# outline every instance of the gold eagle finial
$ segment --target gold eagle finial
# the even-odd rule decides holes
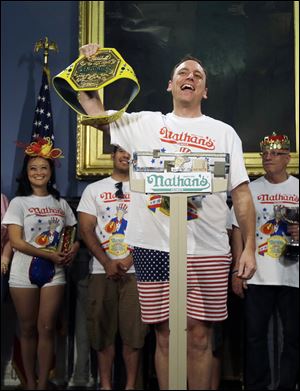
[[[41,39],[36,42],[34,48],[34,52],[38,52],[41,49],[45,50],[44,51],[44,66],[47,67],[48,65],[48,60],[49,50],[53,50],[57,52],[58,52],[58,48],[57,44],[53,41],[49,41],[47,36],[45,39]]]

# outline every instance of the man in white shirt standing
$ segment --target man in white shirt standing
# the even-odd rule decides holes
[[[249,186],[252,194],[257,214],[256,226],[256,252],[257,270],[253,277],[246,282],[236,276],[239,265],[238,260],[242,247],[242,237],[237,222],[233,222],[232,246],[238,253],[234,257],[234,265],[232,275],[232,286],[235,293],[245,299],[245,335],[246,339],[245,354],[245,389],[250,390],[268,389],[271,382],[271,377],[268,347],[268,325],[275,308],[278,310],[282,325],[283,333],[283,349],[281,354],[278,390],[295,389],[299,374],[299,258],[291,259],[285,252],[286,245],[291,239],[299,241],[299,221],[289,225],[280,213],[281,207],[290,208],[299,208],[299,180],[288,174],[287,167],[290,160],[290,142],[287,136],[274,133],[264,138],[260,143],[262,160],[265,175],[251,182]]]
[[[127,216],[131,206],[131,194],[129,188],[129,163],[130,155],[119,147],[115,147],[112,154],[113,162],[113,172],[111,176],[88,185],[82,195],[77,209],[79,213],[79,224],[81,236],[92,255],[88,285],[87,316],[87,328],[91,345],[97,352],[101,389],[112,389],[112,372],[115,354],[115,343],[118,331],[122,341],[123,357],[126,370],[126,381],[125,390],[134,389],[141,357],[141,352],[148,327],[142,323],[135,275],[130,248],[126,242],[126,237],[128,222]]]
[[[255,223],[255,215],[253,203],[248,186],[249,179],[244,165],[241,140],[231,126],[204,115],[201,110],[201,100],[207,98],[206,71],[199,60],[189,56],[181,60],[173,69],[167,89],[172,95],[174,111],[166,115],[156,112],[125,113],[109,126],[111,143],[120,146],[131,154],[135,152],[157,149],[163,152],[218,152],[230,154],[229,188],[246,245],[241,258],[239,276],[246,278],[251,277],[255,270],[255,241],[254,237]],[[189,389],[209,389],[212,363],[211,337],[212,333],[212,323],[222,321],[227,318],[227,285],[231,259],[230,248],[226,229],[227,193],[219,193],[206,196],[201,202],[200,196],[192,200],[195,211],[188,219],[187,261],[188,268],[187,305],[187,368]],[[151,196],[132,192],[132,204],[128,218],[130,222],[127,233],[127,241],[133,248],[133,257],[137,277],[143,322],[155,325],[156,339],[155,366],[160,389],[168,389],[169,319],[169,211],[163,206],[164,200],[156,200],[154,208]],[[79,102],[89,115],[103,114],[103,107],[98,94],[80,92]],[[81,47],[81,53],[88,57],[94,55],[100,46],[96,44],[89,44]]]

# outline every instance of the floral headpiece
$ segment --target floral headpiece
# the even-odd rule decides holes
[[[53,143],[50,138],[51,137],[40,137],[35,140],[25,147],[25,154],[26,154],[33,157],[42,157],[47,159],[51,159],[64,158],[62,150],[59,148],[53,148]]]
[[[271,136],[266,136],[260,143],[260,147],[262,151],[267,149],[268,150],[272,150],[281,149],[290,150],[290,142],[289,138],[285,135],[277,135],[274,131]]]

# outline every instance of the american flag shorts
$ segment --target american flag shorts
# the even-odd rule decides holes
[[[211,256],[202,257],[194,255],[188,255],[187,260],[187,316],[196,319],[204,321],[221,321],[227,318],[228,314],[227,309],[228,277],[232,259],[230,254],[225,255]],[[162,322],[168,320],[169,316],[169,253],[165,252],[135,247],[133,253],[142,318],[143,322],[149,324]]]

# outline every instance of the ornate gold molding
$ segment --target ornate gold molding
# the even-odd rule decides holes
[[[78,114],[77,121],[77,162],[76,173],[78,178],[101,176],[111,174],[112,168],[112,163],[110,154],[103,153],[104,147],[103,132],[99,131],[92,127],[83,125],[80,122],[80,117]],[[104,44],[104,1],[79,1],[79,47],[90,42],[98,42],[103,48]]]

